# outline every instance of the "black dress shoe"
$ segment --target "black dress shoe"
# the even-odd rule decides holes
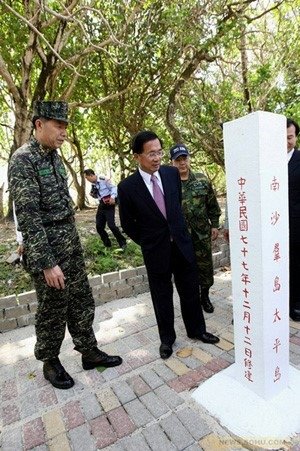
[[[218,343],[220,340],[218,337],[213,335],[213,334],[206,332],[202,334],[198,334],[195,336],[188,336],[190,337],[188,338],[197,339],[205,343],[214,344]]]
[[[74,381],[72,377],[66,372],[64,368],[60,362],[59,358],[55,358],[50,360],[45,361],[43,365],[43,370],[44,378],[50,382],[55,388],[62,389],[69,389],[74,385]]]
[[[106,367],[114,367],[119,365],[122,364],[122,358],[118,356],[111,356],[102,351],[97,348],[93,348],[92,350],[84,354],[82,354],[82,365],[84,370],[88,370],[93,369],[99,366]]]
[[[201,301],[203,310],[207,313],[212,313],[214,312],[214,308],[212,304],[209,299],[206,299]]]
[[[162,343],[160,346],[159,350],[161,358],[163,359],[167,359],[168,358],[172,355],[173,351],[172,349],[172,345],[170,345]]]
[[[296,322],[300,322],[300,310],[294,309],[295,310],[291,310],[290,314],[290,318],[294,321]]]
[[[210,300],[209,295],[209,288],[202,288],[201,291],[201,302],[203,310],[207,313],[212,313],[214,312],[214,308]]]

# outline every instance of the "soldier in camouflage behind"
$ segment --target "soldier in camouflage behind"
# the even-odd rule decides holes
[[[9,187],[15,206],[15,210],[19,229],[22,233],[28,271],[32,276],[36,290],[38,303],[36,318],[36,334],[35,357],[43,362],[44,377],[56,388],[67,389],[74,385],[74,381],[61,364],[58,356],[67,325],[77,351],[82,354],[82,364],[84,369],[91,369],[97,366],[110,367],[120,365],[123,360],[118,356],[110,356],[99,350],[92,326],[95,308],[94,301],[87,277],[82,250],[75,224],[72,202],[68,189],[66,172],[57,150],[67,137],[68,113],[68,106],[66,102],[51,101],[47,102],[41,101],[35,103],[33,120],[34,136],[14,153],[9,164]]]
[[[214,309],[209,297],[209,289],[214,284],[213,273],[212,248],[211,241],[218,237],[219,219],[221,211],[211,184],[206,176],[201,173],[195,173],[190,170],[190,158],[188,150],[184,144],[176,144],[170,150],[170,156],[173,166],[177,167],[179,171],[182,183],[182,205],[192,239],[197,259],[201,291],[201,301],[203,309],[206,313],[212,313]]]

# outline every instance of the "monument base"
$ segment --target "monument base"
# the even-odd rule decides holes
[[[245,448],[251,445],[251,449],[277,449],[283,447],[300,431],[300,371],[289,365],[289,386],[278,395],[269,400],[264,400],[235,379],[235,363],[228,368],[213,376],[193,392],[192,397],[200,404],[213,416],[240,442],[244,443]]]

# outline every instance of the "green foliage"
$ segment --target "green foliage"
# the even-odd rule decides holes
[[[134,242],[129,242],[125,250],[118,249],[118,245],[112,238],[112,248],[105,248],[97,235],[91,235],[82,240],[86,264],[87,272],[90,275],[102,274],[108,272],[116,271],[122,269],[132,268],[143,265],[143,260],[140,248]],[[15,249],[15,243],[0,244],[0,254],[2,257],[0,261],[0,296],[5,296],[13,294],[17,294],[34,289],[30,276],[23,268],[21,264],[12,265],[5,262],[7,258]]]
[[[143,260],[141,251],[139,246],[132,242],[129,242],[125,250],[118,248],[118,245],[114,239],[112,239],[112,247],[107,249],[97,235],[92,235],[85,239],[84,244],[84,251],[88,274],[100,274],[117,270],[131,268],[143,265]]]
[[[207,2],[192,0],[173,1],[157,0],[116,2],[100,0],[93,1],[93,8],[88,7],[89,2],[68,2],[68,9],[61,2],[50,0],[42,9],[37,2],[1,2],[0,7],[0,18],[2,34],[7,45],[2,46],[0,53],[4,63],[0,69],[0,87],[3,94],[1,123],[7,123],[6,112],[13,112],[21,131],[24,127],[26,108],[30,109],[31,101],[37,98],[63,97],[71,102],[71,121],[75,124],[83,154],[82,159],[74,158],[74,148],[65,154],[75,172],[79,174],[80,166],[93,167],[99,172],[112,177],[115,182],[129,174],[135,166],[129,147],[131,136],[144,127],[153,129],[163,138],[166,151],[173,144],[171,130],[166,127],[166,117],[172,91],[177,81],[183,80],[183,74],[197,54],[205,54],[176,92],[174,107],[174,124],[191,150],[195,169],[206,172],[222,193],[224,185],[224,162],[221,123],[245,115],[250,111],[263,110],[286,114],[300,120],[299,94],[300,66],[298,46],[300,30],[299,0],[276,0],[272,2],[211,0]],[[11,147],[5,143],[18,143],[20,133],[15,132],[15,139],[0,130],[0,140],[5,150]],[[35,27],[48,43],[34,34],[28,23]],[[54,56],[49,44],[57,50],[64,63]],[[16,95],[20,90],[19,109],[15,108]],[[245,53],[246,67],[242,65],[242,49]],[[66,21],[62,17],[71,8],[70,16]],[[7,152],[1,151],[7,159]]]
[[[21,264],[12,265],[5,262],[5,261],[14,250],[15,252],[15,244],[0,244],[0,254],[2,257],[0,261],[0,296],[5,296],[10,295],[15,293],[19,293],[32,290],[32,283],[30,277],[23,268]]]

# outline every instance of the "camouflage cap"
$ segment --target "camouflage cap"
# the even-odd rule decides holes
[[[61,121],[68,123],[68,103],[64,101],[36,101],[34,105],[33,117],[38,118],[42,117],[48,119],[53,119]]]

